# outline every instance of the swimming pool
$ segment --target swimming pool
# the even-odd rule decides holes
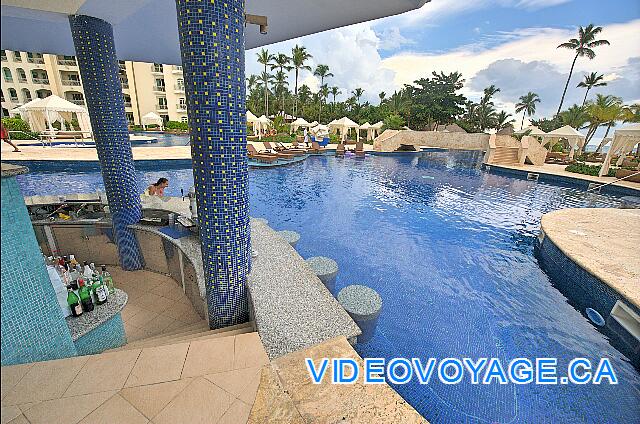
[[[355,348],[364,357],[500,357],[504,362],[515,357],[558,357],[563,366],[572,357],[610,358],[620,381],[619,386],[567,385],[446,385],[432,381],[427,387],[412,383],[395,387],[400,394],[432,423],[632,423],[640,418],[640,376],[623,355],[614,348],[581,311],[574,309],[539,266],[533,251],[541,214],[566,207],[616,207],[620,202],[618,198],[555,185],[487,173],[480,169],[482,156],[476,152],[427,152],[419,154],[368,157],[364,160],[318,156],[288,167],[251,170],[250,177],[251,216],[267,218],[272,228],[297,230],[302,236],[296,247],[303,257],[322,255],[334,258],[340,266],[336,290],[350,284],[365,284],[377,290],[385,302],[374,339]],[[102,185],[97,163],[78,170],[77,165],[63,164],[55,166],[34,165],[31,173],[17,177],[24,194],[52,194],[94,190]],[[167,194],[177,195],[193,183],[188,160],[140,165],[137,171],[142,185],[167,175],[171,182]]]

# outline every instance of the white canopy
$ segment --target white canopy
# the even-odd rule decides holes
[[[303,127],[308,128],[311,126],[304,118],[300,117],[291,123],[291,133],[296,132],[299,127]]]
[[[266,131],[272,124],[272,123],[264,114],[257,118],[257,119],[254,124],[254,135],[257,135],[259,139],[261,139],[264,131]]]
[[[640,143],[640,123],[635,123],[616,130],[614,134],[613,141],[601,168],[599,176],[607,175],[610,165],[611,158],[615,155],[619,155],[616,165],[621,165],[626,155],[633,150],[634,147]]]
[[[340,118],[342,119],[332,121],[329,125],[330,131],[340,134],[342,141],[346,140],[348,132],[352,128],[356,130],[356,137],[359,142],[359,130],[358,132],[359,125],[347,117]]]
[[[159,115],[153,112],[150,112],[141,117],[143,128],[147,129],[146,128],[146,125],[158,125],[162,130],[164,121],[163,120]]]
[[[28,122],[32,131],[41,132],[46,130],[55,131],[53,123],[57,121],[61,123],[61,129],[66,131],[65,122],[73,121],[73,114],[75,114],[81,131],[91,133],[91,126],[87,110],[80,106],[66,100],[55,95],[51,95],[42,99],[35,99],[11,111],[11,113],[20,115],[22,119]]]
[[[514,134],[523,134],[527,132],[528,131],[530,131],[529,135],[534,136],[542,136],[546,134],[545,132],[537,127],[532,125],[533,126],[528,126],[520,130],[514,132]]]
[[[312,134],[317,138],[324,137],[328,135],[329,133],[329,127],[325,125],[319,124],[310,129],[311,134]]]
[[[378,122],[372,125],[371,127],[377,130],[383,129],[382,128],[384,124],[382,121],[378,121]]]
[[[564,126],[559,128],[543,135],[542,134],[543,141],[542,145],[543,147],[548,143],[554,144],[559,140],[564,138],[568,141],[571,148],[569,159],[573,159],[576,148],[581,149],[584,147],[585,141],[585,136],[581,133],[569,125]]]
[[[366,130],[366,140],[373,140],[375,137],[376,130],[369,122],[365,122],[365,124],[361,125],[358,130]]]
[[[313,121],[310,123],[309,124],[310,127],[314,127],[320,124],[318,123],[320,122],[313,120],[315,121]]]
[[[254,123],[259,119],[249,110],[247,110],[246,114],[247,122],[250,123]]]

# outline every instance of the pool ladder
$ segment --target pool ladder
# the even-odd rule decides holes
[[[539,177],[539,175],[538,173],[534,173],[528,172],[527,175],[527,180],[534,181],[538,181]]]
[[[588,188],[585,192],[589,192],[594,191],[599,193],[602,187],[604,187],[626,179],[635,176],[640,175],[640,171],[639,171],[632,174],[617,179],[611,182],[603,184],[597,182],[593,182],[589,183]]]

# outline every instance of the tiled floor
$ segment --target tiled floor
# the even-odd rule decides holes
[[[184,293],[180,285],[173,279],[164,275],[148,271],[139,271],[127,272],[115,267],[110,269],[116,286],[128,294],[129,300],[122,312],[123,319],[128,342],[167,333],[200,322],[205,323],[195,311],[191,303]]]
[[[242,424],[246,422],[252,407],[260,380],[260,369],[269,361],[256,332],[163,346],[107,352],[97,355],[80,357],[2,368],[2,423],[61,424],[110,424],[237,423]]]

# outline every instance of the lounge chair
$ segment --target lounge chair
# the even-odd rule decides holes
[[[344,156],[345,154],[345,145],[342,143],[341,143],[337,146],[335,155],[338,156]]]
[[[356,143],[355,152],[356,157],[365,157],[365,153],[363,145],[363,142],[359,141]]]
[[[279,150],[273,147],[270,142],[263,142],[264,146],[266,149],[266,151],[260,153],[269,154],[274,154],[278,156],[280,158],[288,160],[292,160],[296,155],[295,153]]]
[[[274,144],[277,146],[275,148],[276,151],[281,152],[294,154],[297,156],[301,156],[307,153],[307,149],[297,148],[288,148],[285,146],[280,142]]]
[[[252,144],[247,144],[248,157],[255,160],[260,162],[271,163],[277,161],[277,156],[271,155],[267,155],[259,153]]]
[[[294,155],[265,151],[258,151],[253,145],[249,144],[247,146],[249,153],[253,155],[257,155],[273,157],[277,159],[292,160]]]
[[[326,151],[326,149],[325,148],[320,146],[318,142],[314,141],[313,140],[312,145],[308,150],[309,152],[314,153],[321,153]]]

